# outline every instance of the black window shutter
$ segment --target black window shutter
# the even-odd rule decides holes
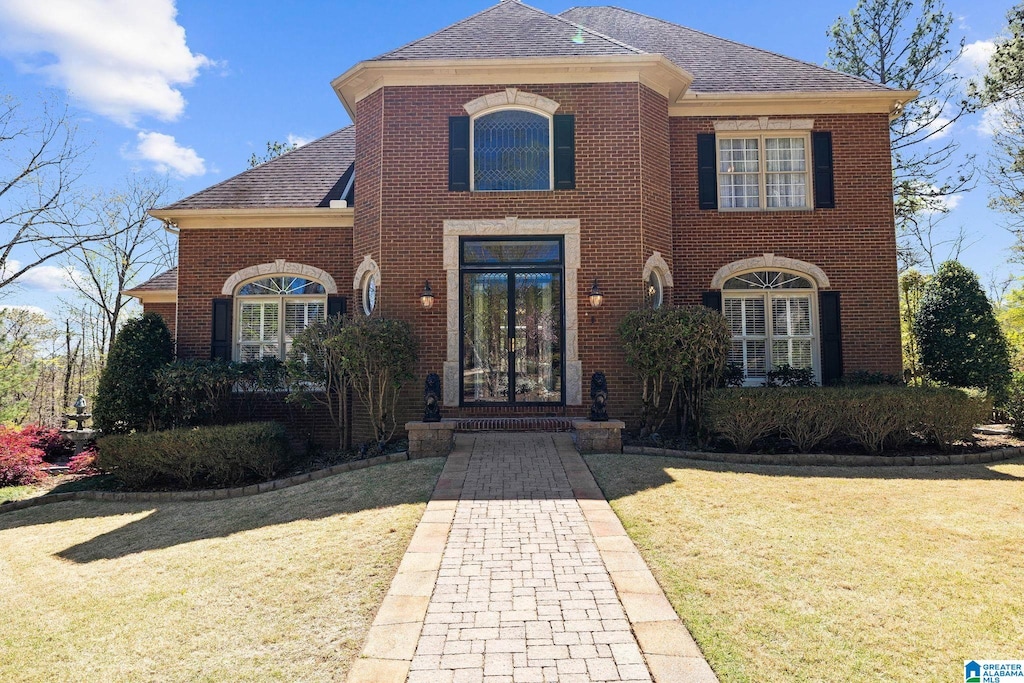
[[[555,115],[553,119],[554,139],[554,190],[570,190],[575,189],[575,168],[574,129],[574,115]]]
[[[812,136],[812,144],[814,179],[815,208],[835,208],[832,137],[831,132],[825,131],[813,131]]]
[[[707,291],[702,293],[702,305],[713,310],[720,312],[722,311],[722,295],[721,291]]]
[[[233,302],[232,298],[220,298],[212,300],[211,360],[232,360],[232,318]]]
[[[838,383],[843,375],[841,332],[840,293],[835,291],[824,291],[819,293],[821,326],[821,375],[822,385],[830,385]]]
[[[334,295],[329,295],[327,301],[327,315],[330,317],[337,315],[345,316],[347,312],[347,298],[342,296]]]
[[[699,195],[699,208],[703,210],[717,209],[717,181],[716,158],[716,136],[712,134],[697,134],[698,169]]]
[[[468,116],[450,116],[449,121],[449,191],[466,191],[470,190],[469,179],[469,131],[470,121]]]

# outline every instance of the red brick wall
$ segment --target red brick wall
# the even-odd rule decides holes
[[[834,290],[840,291],[844,371],[869,370],[900,374],[901,366],[897,289],[897,273],[888,123],[885,114],[814,115],[814,129],[832,132],[836,208],[807,211],[722,212],[698,209],[696,134],[714,132],[712,118],[671,118],[674,253],[674,298],[677,304],[700,303],[700,293],[708,289],[715,270],[734,261],[768,253],[813,263],[825,271]]]
[[[669,244],[668,135],[666,99],[635,83],[559,85],[518,85],[518,89],[550,98],[560,104],[558,113],[576,115],[576,187],[575,191],[478,193],[448,191],[448,116],[466,115],[462,105],[480,96],[503,90],[507,86],[387,87],[357,105],[357,197],[354,263],[370,252],[381,267],[381,285],[377,306],[382,314],[412,322],[421,345],[415,384],[406,391],[401,407],[401,421],[420,415],[422,381],[428,372],[442,373],[446,352],[446,274],[442,263],[444,219],[577,218],[581,221],[581,264],[577,292],[566,292],[566,297],[576,296],[579,313],[579,351],[585,377],[598,370],[606,371],[615,399],[623,402],[636,383],[624,365],[615,330],[618,320],[639,303],[643,290],[640,275],[652,248],[643,244],[642,232],[671,260]],[[594,277],[599,277],[606,304],[595,312],[586,298]],[[436,305],[424,311],[418,302],[425,278],[431,281]],[[588,408],[539,408],[540,413],[580,414]],[[622,415],[623,404],[614,405],[613,413]],[[651,124],[641,137],[641,120]],[[366,197],[379,192],[380,201]]]
[[[176,303],[143,303],[143,313],[157,313],[163,318],[173,338],[175,336],[176,322]]]
[[[177,353],[179,358],[210,358],[212,299],[222,297],[221,288],[230,276],[243,268],[282,259],[322,269],[335,279],[340,295],[349,297],[353,273],[351,265],[352,245],[350,228],[241,228],[237,229],[182,229],[179,236],[179,256],[177,322]]]

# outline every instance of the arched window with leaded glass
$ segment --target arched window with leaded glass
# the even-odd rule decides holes
[[[743,368],[746,384],[760,384],[765,378],[767,371],[785,365],[797,368],[814,370],[816,378],[820,376],[818,342],[816,335],[816,298],[813,280],[805,275],[779,270],[760,269],[731,276],[723,285],[722,298],[723,311],[733,335],[728,361]]]
[[[235,292],[237,324],[235,358],[241,361],[250,361],[273,357],[284,360],[290,351],[292,340],[313,321],[326,319],[327,293],[324,284],[302,276],[276,275],[253,279],[241,284]]]
[[[552,145],[552,117],[542,113],[514,108],[507,108],[482,114],[472,119],[472,167],[473,191],[539,191],[552,189],[553,166]]]

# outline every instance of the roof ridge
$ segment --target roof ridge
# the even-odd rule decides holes
[[[509,0],[500,0],[497,5],[493,5],[453,23],[443,27],[434,32],[411,41],[400,46],[378,55],[367,61],[376,61],[386,56],[391,55],[405,49],[438,35],[450,29],[465,23],[480,16],[496,9],[507,2]]]
[[[644,14],[634,10],[614,5],[594,6],[583,6],[577,5],[564,10],[560,15],[576,9],[598,9],[602,7],[613,9],[693,32],[707,37],[760,52],[793,62],[843,76],[876,86],[881,89],[892,90],[892,88],[863,77],[853,75],[810,62],[794,58],[780,53],[719,36],[697,29],[672,22],[665,19]]]
[[[641,49],[602,33],[596,30],[563,17],[559,14],[552,14],[545,11],[522,2],[522,0],[502,0],[502,2],[515,2],[526,8],[543,14],[548,17],[552,18],[589,33],[619,46],[633,51],[638,54],[648,54],[645,50]]]
[[[177,205],[185,202],[197,196],[208,192],[244,175],[265,167],[307,147],[351,128],[354,128],[355,124],[353,123],[326,134],[292,150],[276,157],[255,167],[246,169],[215,184],[193,193],[174,202],[163,208],[171,208]]]

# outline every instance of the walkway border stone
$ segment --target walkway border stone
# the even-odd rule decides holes
[[[977,453],[921,456],[902,456],[823,454],[768,454],[746,453],[722,453],[678,450],[641,446],[626,446],[622,449],[625,454],[661,456],[718,463],[756,465],[800,466],[865,467],[935,466],[984,464],[1009,460],[1024,456],[1024,447],[1011,447],[986,451]]]
[[[471,435],[459,439],[448,457],[423,516],[416,529],[396,574],[372,624],[361,654],[353,663],[347,678],[348,683],[404,683],[407,678],[426,615],[429,602],[436,584],[448,535],[462,491],[474,440]]]
[[[81,491],[42,495],[26,499],[0,503],[0,514],[44,505],[77,500],[119,502],[188,502],[207,501],[246,497],[283,489],[347,472],[384,464],[419,459],[405,451],[344,463],[327,468],[299,474],[289,477],[240,487],[187,491],[151,492],[99,491]]]
[[[718,683],[718,679],[685,626],[681,621],[598,485],[586,463],[568,439],[555,439],[556,447],[574,493],[591,530],[603,561],[610,575],[655,683]]]

